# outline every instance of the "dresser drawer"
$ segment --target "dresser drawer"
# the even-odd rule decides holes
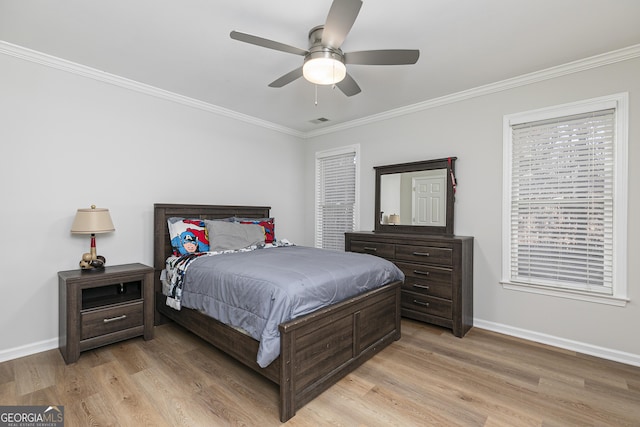
[[[452,302],[441,298],[431,297],[411,292],[403,291],[401,297],[401,308],[404,310],[409,310],[420,313],[441,317],[447,319],[452,319]]]
[[[452,270],[447,268],[399,262],[395,264],[402,270],[405,275],[405,280],[402,289],[426,295],[435,296],[448,299],[452,299],[452,289],[453,285],[452,278]]]
[[[138,301],[132,303],[119,305],[101,309],[86,311],[81,314],[81,338],[82,340],[115,332],[138,326],[143,326],[143,301]]]
[[[451,266],[453,258],[452,256],[453,250],[449,248],[427,246],[407,245],[396,245],[395,254],[396,259],[410,261]]]
[[[365,253],[385,258],[394,258],[395,252],[395,244],[376,242],[355,240],[351,240],[351,252]]]

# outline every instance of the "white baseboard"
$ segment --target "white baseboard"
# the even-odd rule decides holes
[[[486,321],[476,318],[474,321],[474,327],[488,330],[499,333],[557,347],[634,366],[640,367],[640,355],[633,354],[557,337],[493,322]],[[0,363],[6,361],[57,348],[58,346],[58,338],[47,340],[10,349],[0,351]]]
[[[53,349],[58,348],[58,338],[56,338],[38,342],[10,349],[0,351],[0,363],[6,361],[30,355],[49,350]]]
[[[517,328],[510,326],[493,322],[486,321],[476,318],[474,321],[474,327],[476,327],[536,342],[553,346],[564,349],[626,364],[640,367],[640,355],[614,350],[589,344],[557,337],[533,331]]]

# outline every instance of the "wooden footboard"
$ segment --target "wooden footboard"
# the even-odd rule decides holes
[[[400,339],[400,282],[395,282],[384,287],[280,325],[281,340],[280,371],[280,419],[283,423],[294,415],[296,411],[395,340]]]

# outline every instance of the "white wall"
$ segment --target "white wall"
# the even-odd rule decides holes
[[[97,236],[97,252],[105,256],[109,265],[137,262],[152,265],[152,219],[154,203],[248,204],[271,206],[276,220],[276,235],[296,241],[303,237],[302,208],[302,146],[299,138],[99,81],[6,55],[0,54],[0,216],[2,242],[0,252],[2,307],[0,311],[0,361],[58,346],[58,271],[77,268],[81,255],[88,250],[89,236],[72,236],[69,231],[77,208],[95,205],[109,209],[117,231]]]
[[[640,365],[640,341],[637,329],[640,324],[640,268],[636,260],[640,259],[640,227],[635,219],[640,216],[640,195],[635,184],[640,182],[640,169],[635,167],[640,161],[640,59],[633,59],[572,74],[447,104],[406,115],[314,137],[307,142],[306,165],[306,188],[313,188],[313,156],[316,151],[357,143],[361,144],[361,189],[360,225],[362,230],[372,230],[374,218],[374,166],[455,156],[458,187],[455,205],[455,234],[474,236],[474,316],[476,325],[613,359]],[[501,269],[502,117],[507,114],[582,100],[620,92],[630,92],[628,243],[628,282],[630,302],[623,308],[506,290],[499,283]],[[307,220],[305,231],[312,234],[313,208],[312,194],[306,194]]]
[[[98,252],[106,257],[109,264],[152,261],[152,203],[201,203],[270,205],[277,220],[276,234],[302,244],[313,245],[313,198],[314,152],[357,143],[361,145],[361,229],[372,230],[374,218],[374,166],[457,155],[456,234],[475,236],[474,285],[475,325],[640,365],[640,345],[635,327],[640,324],[640,267],[633,261],[639,258],[640,227],[635,220],[640,212],[640,198],[634,184],[640,181],[638,144],[640,120],[640,59],[635,59],[444,105],[304,140],[290,135],[6,55],[0,54],[0,217],[2,232],[0,289],[4,298],[0,315],[0,361],[56,346],[58,332],[57,271],[76,268],[80,255],[88,250],[88,237],[70,235],[69,230],[76,209],[94,204],[110,209],[117,231],[98,237]],[[628,276],[630,304],[621,308],[509,291],[499,285],[501,259],[502,115],[625,91],[630,93]]]

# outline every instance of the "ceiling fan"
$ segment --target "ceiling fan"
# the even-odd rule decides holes
[[[344,53],[340,48],[356,19],[362,5],[362,0],[334,0],[330,8],[325,24],[312,28],[309,33],[309,48],[306,50],[271,40],[248,34],[234,31],[229,34],[232,39],[276,50],[294,54],[304,56],[304,61],[302,66],[291,71],[272,82],[268,86],[279,88],[303,76],[312,83],[323,85],[335,85],[347,96],[354,96],[362,91],[353,78],[346,71],[346,65],[350,64],[365,65],[398,65],[415,64],[419,57],[419,50],[374,50],[351,52]]]

